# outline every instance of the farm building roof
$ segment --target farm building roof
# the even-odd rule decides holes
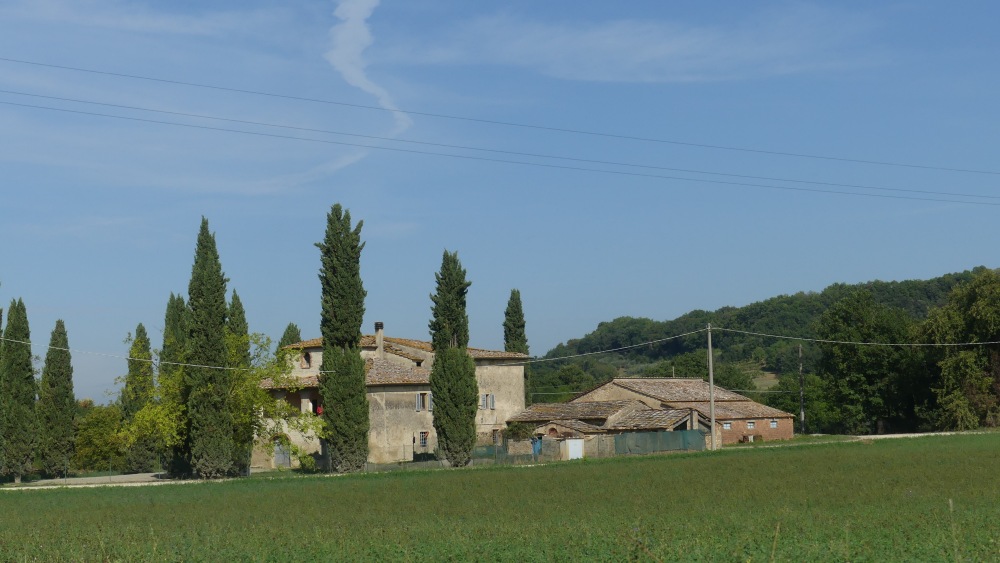
[[[417,340],[391,337],[383,337],[383,344],[387,352],[407,358],[416,360],[423,359],[418,356],[409,355],[403,347],[407,347],[425,352],[433,352],[431,342]],[[469,347],[467,352],[475,359],[503,359],[519,360],[529,359],[528,355],[520,353]],[[321,348],[323,344],[322,338],[315,338],[285,346],[284,349],[299,350],[309,348]],[[359,347],[366,348],[373,348],[377,347],[375,335],[363,335],[359,343]]]
[[[628,407],[643,409],[650,408],[636,400],[614,400],[610,401],[572,403],[536,403],[507,420],[511,422],[537,422],[541,423],[559,420],[605,420],[609,417]]]
[[[370,358],[365,360],[366,386],[395,385],[429,385],[430,371],[424,368],[400,365],[383,359]],[[318,375],[308,375],[301,377],[295,378],[293,384],[276,384],[269,379],[262,381],[261,386],[265,388],[281,388],[292,387],[305,388],[318,387]]]

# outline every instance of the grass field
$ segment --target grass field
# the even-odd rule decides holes
[[[0,491],[0,560],[211,560],[215,561],[290,560],[470,560],[815,561],[975,561],[1000,559],[1000,433],[755,449],[562,463],[536,467],[508,467],[331,477],[290,475],[224,482],[129,488]]]

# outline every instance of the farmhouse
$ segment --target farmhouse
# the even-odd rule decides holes
[[[369,463],[388,463],[413,460],[434,452],[438,442],[433,425],[433,400],[430,387],[430,371],[435,357],[430,342],[384,336],[383,323],[375,323],[375,334],[362,336],[360,343],[361,355],[365,360],[367,395],[369,403],[370,430],[369,435]],[[517,363],[529,358],[524,354],[475,348],[467,348],[475,363],[479,397],[476,425],[478,444],[497,442],[507,419],[524,409],[524,366]],[[295,351],[291,374],[296,383],[295,389],[268,385],[274,397],[285,400],[302,412],[321,413],[323,406],[318,387],[319,370],[322,363],[323,341],[318,338],[293,344],[286,348]],[[287,439],[305,453],[320,452],[320,442],[316,437],[288,431]],[[254,466],[272,466],[280,462],[281,451],[273,458],[261,451],[254,455]]]
[[[706,418],[710,416],[710,388],[708,382],[700,379],[676,378],[616,378],[573,399],[570,403],[589,403],[625,400],[635,400],[655,409],[694,409]],[[794,415],[756,402],[744,396],[715,386],[715,416],[722,445],[755,439],[774,440],[792,439],[794,430]]]

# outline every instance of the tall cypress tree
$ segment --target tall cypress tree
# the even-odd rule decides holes
[[[302,341],[301,333],[299,327],[293,323],[289,323],[277,344],[277,349],[280,350],[286,346],[297,343]]]
[[[430,382],[434,404],[433,421],[440,449],[453,467],[468,465],[476,441],[475,422],[478,393],[474,361],[467,351],[469,335],[468,318],[466,311],[466,296],[471,282],[466,281],[466,273],[458,259],[457,252],[451,253],[445,251],[440,272],[436,274],[437,292],[432,296],[432,319],[429,324],[435,355],[431,371]]]
[[[77,408],[73,389],[71,355],[64,323],[60,318],[52,332],[41,378],[37,406],[37,414],[39,425],[39,443],[37,457],[46,475],[61,477],[66,475],[70,461],[74,452],[74,419]]]
[[[435,351],[451,347],[467,348],[469,339],[469,324],[466,308],[466,298],[471,282],[466,281],[466,271],[462,268],[457,252],[449,253],[446,249],[443,256],[441,270],[435,274],[437,292],[431,296],[432,304],[432,318],[429,324],[433,347]]]
[[[187,362],[194,365],[185,369],[185,386],[187,390],[188,441],[191,466],[194,472],[202,478],[216,478],[230,474],[234,468],[233,420],[229,405],[230,375],[226,369],[228,356],[225,335],[227,310],[226,295],[226,279],[223,273],[214,236],[209,230],[207,219],[202,218],[189,288],[188,307],[188,321]]]
[[[6,343],[3,339],[4,335],[3,326],[3,309],[0,307],[0,421],[2,421],[4,416],[5,402],[4,387],[4,352]],[[0,430],[0,469],[4,464],[4,452],[5,450],[3,433]]]
[[[162,345],[159,355],[157,379],[161,400],[173,406],[177,412],[178,420],[179,439],[168,454],[169,473],[179,476],[190,473],[190,452],[187,437],[187,424],[186,407],[188,397],[184,374],[184,368],[181,364],[185,363],[188,332],[188,312],[184,297],[171,292],[166,309]]]
[[[505,312],[505,319],[503,325],[505,351],[528,355],[529,351],[525,326],[526,326],[520,292],[518,289],[512,289]],[[531,397],[530,366],[524,365],[524,383],[526,404],[530,404]]]
[[[231,367],[246,368],[250,366],[251,357],[249,335],[249,329],[244,308],[236,291],[234,289],[228,309],[227,324],[227,330],[230,337],[228,344],[230,348],[230,361]]]
[[[22,300],[12,301],[8,313],[7,327],[4,333],[2,360],[0,367],[0,400],[3,404],[0,414],[0,436],[4,436],[0,455],[0,473],[14,477],[15,483],[20,483],[21,477],[31,471],[32,454],[37,441],[37,429],[35,407],[36,389],[30,344],[30,333],[26,309]]]
[[[327,226],[324,240],[317,244],[321,254],[321,333],[323,340],[323,354],[319,384],[324,407],[322,414],[331,461],[331,467],[341,472],[356,471],[363,467],[368,457],[369,409],[365,379],[365,367],[360,355],[361,326],[365,310],[364,301],[366,295],[360,275],[360,259],[364,244],[361,239],[362,220],[352,227],[350,212],[335,203],[327,217]]]
[[[128,363],[128,372],[125,379],[125,383],[121,391],[120,400],[123,422],[130,425],[137,413],[154,399],[154,377],[152,361],[151,343],[144,325],[140,322],[136,328],[135,334],[131,341]],[[149,472],[154,470],[157,463],[158,449],[155,437],[147,435],[139,435],[125,453],[126,471],[133,473]]]
[[[237,368],[230,372],[234,386],[247,381],[251,364],[251,355],[249,330],[244,308],[235,289],[229,305],[226,332],[230,368]],[[234,468],[238,475],[245,475],[249,469],[254,437],[254,420],[253,405],[243,404],[249,397],[235,389],[231,395],[234,426],[233,440],[234,448]]]

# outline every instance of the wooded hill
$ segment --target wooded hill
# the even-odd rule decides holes
[[[795,390],[795,396],[759,395],[755,397],[791,412],[798,412],[799,341],[741,334],[717,329],[723,329],[806,338],[822,338],[821,320],[831,307],[858,293],[866,293],[878,306],[904,317],[901,322],[909,327],[916,327],[926,320],[930,312],[945,305],[956,288],[989,271],[985,266],[973,270],[944,275],[933,279],[892,282],[875,281],[858,284],[834,284],[819,292],[805,292],[779,296],[741,307],[724,307],[715,311],[694,310],[673,320],[657,321],[646,318],[623,317],[599,324],[596,330],[579,339],[573,339],[550,350],[543,358],[551,359],[631,346],[704,329],[708,323],[712,323],[716,382],[724,387],[743,390],[754,389],[754,379],[764,372],[775,373],[783,384],[778,389]],[[654,376],[707,377],[706,333],[700,333],[623,351],[533,364],[529,388],[532,402],[565,400],[577,392],[617,376]],[[815,374],[821,370],[824,351],[819,344],[802,342],[802,363],[805,374]],[[906,332],[906,338],[917,338],[916,333]]]

